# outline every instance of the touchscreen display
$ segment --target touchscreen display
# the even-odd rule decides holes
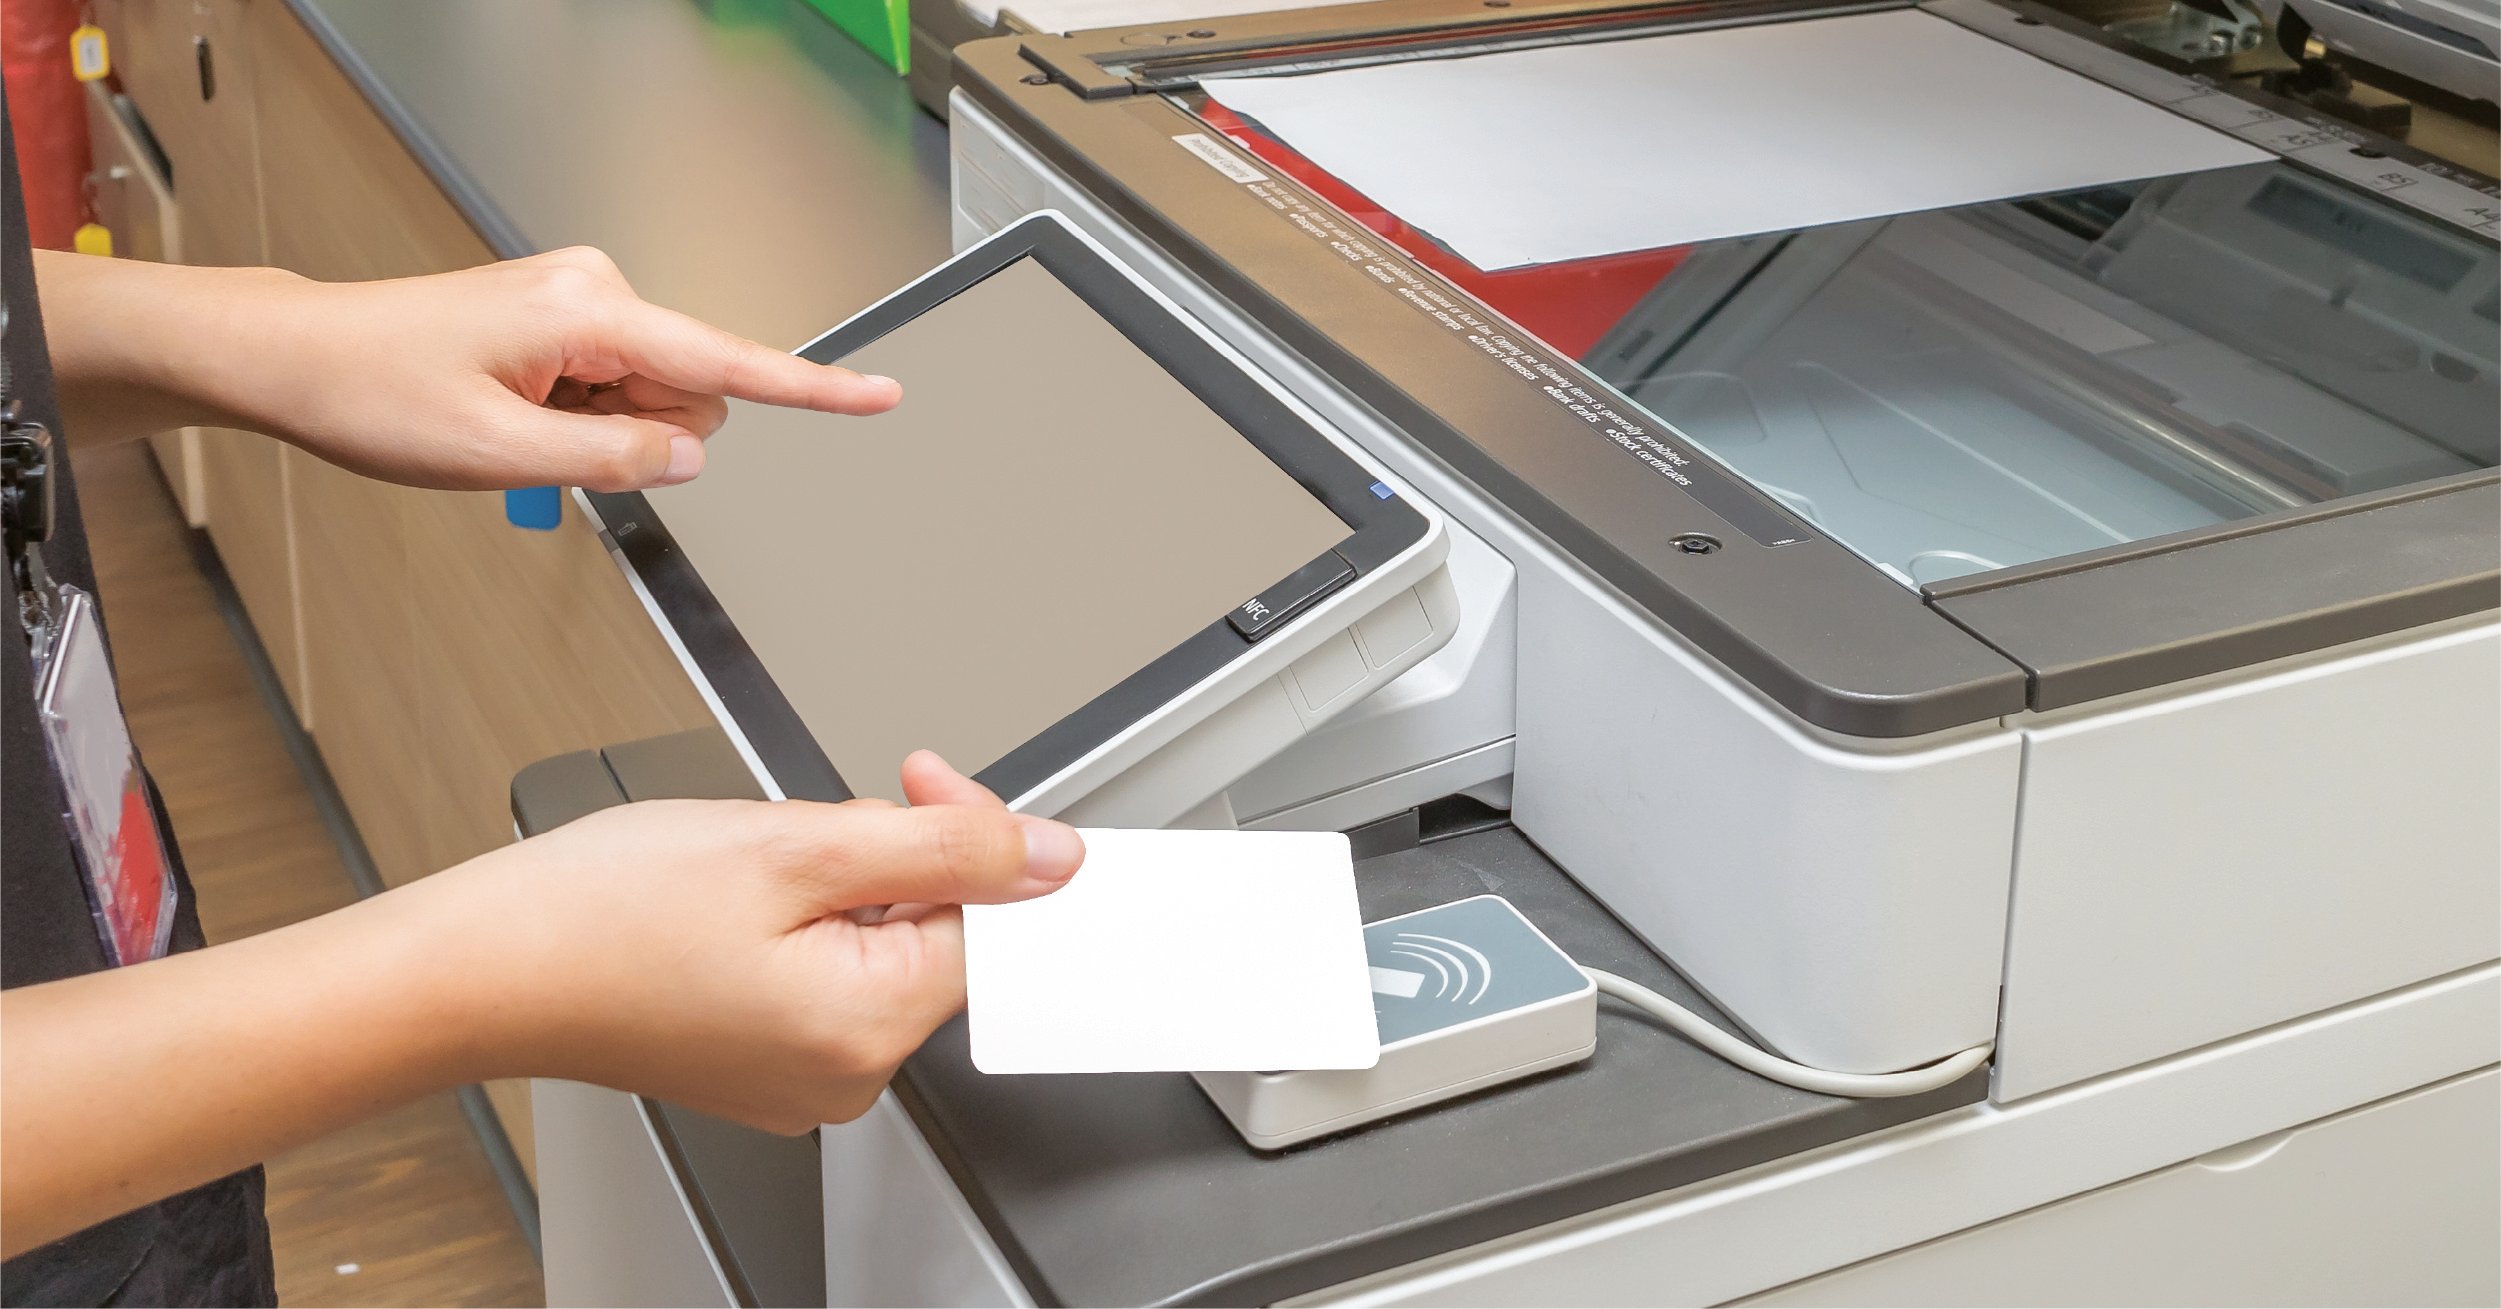
[[[1350,528],[1033,259],[1023,258],[842,360],[847,367],[900,380],[905,400],[887,415],[857,419],[736,404],[696,482],[648,493],[650,503],[832,763],[857,794],[898,798],[897,765],[913,748],[931,748],[975,774],[1346,538]]]

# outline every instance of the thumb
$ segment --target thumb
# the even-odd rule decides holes
[[[774,821],[786,825],[769,845],[804,892],[806,917],[820,917],[865,905],[997,903],[1026,899],[1055,890],[1075,873],[1085,854],[1079,834],[1063,824],[995,809],[959,805],[877,808],[787,802],[771,806]]]
[[[486,479],[498,486],[564,485],[609,492],[673,485],[692,479],[702,468],[704,452],[701,440],[681,426],[632,415],[557,410],[530,405],[516,398],[513,412],[484,457],[493,461]]]

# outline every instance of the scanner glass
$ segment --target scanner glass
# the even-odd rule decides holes
[[[1178,103],[1588,371],[1795,513],[1912,587],[2494,467],[2501,443],[2501,256],[2491,238],[2277,161],[1814,225],[1505,270],[1476,268],[1410,214],[1393,213],[1313,161],[1321,152],[1192,92]],[[1705,103],[1675,117],[1675,131],[1761,144],[1755,122]],[[1678,186],[1809,187],[1748,151],[1731,151],[1734,179],[1678,177]],[[1471,186],[1472,133],[1453,129],[1434,167],[1457,189]],[[1880,160],[1886,170],[1960,166],[1905,144]],[[1600,180],[1622,173],[1646,167],[1638,156],[1607,159]],[[1800,135],[1792,167],[1811,167],[1818,136]],[[1522,209],[1535,201],[1480,193],[1481,205]],[[1836,177],[1869,159],[1824,160]],[[1328,132],[1362,132],[1364,123],[1339,119]],[[2042,62],[2041,77],[2076,77]]]
[[[911,749],[930,747],[975,774],[1344,540],[1350,527],[1031,257],[1009,265],[842,359],[847,367],[900,379],[906,398],[894,412],[865,420],[751,406],[735,407],[701,479],[647,495],[728,617],[836,769],[857,793],[897,798],[896,767]]]

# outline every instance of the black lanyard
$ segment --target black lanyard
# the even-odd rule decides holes
[[[55,438],[45,426],[24,416],[20,397],[15,394],[5,354],[0,354],[0,543],[4,543],[10,578],[17,596],[21,622],[39,644],[54,622],[57,592],[35,547],[51,537],[56,519]],[[9,317],[6,307],[0,305],[0,341],[5,341]]]

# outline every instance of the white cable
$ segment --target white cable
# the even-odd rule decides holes
[[[1854,1098],[1882,1098],[1907,1096],[1937,1089],[1957,1081],[1987,1060],[1993,1047],[1986,1044],[1962,1051],[1936,1063],[1898,1072],[1875,1074],[1840,1073],[1810,1067],[1777,1057],[1731,1035],[1653,990],[1602,969],[1583,967],[1600,992],[1629,1003],[1722,1058],[1764,1078],[1814,1092]]]

